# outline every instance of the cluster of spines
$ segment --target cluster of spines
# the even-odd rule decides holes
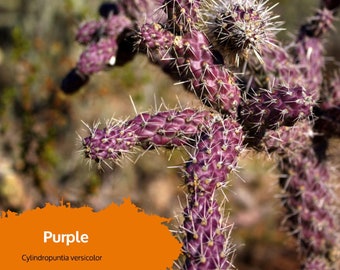
[[[179,229],[184,236],[182,240],[184,245],[183,250],[186,257],[186,269],[193,269],[226,269],[231,266],[231,257],[232,251],[229,245],[226,221],[220,211],[220,207],[215,197],[215,191],[226,185],[228,175],[237,167],[237,159],[242,149],[243,135],[242,130],[238,123],[230,118],[222,119],[208,111],[199,111],[191,109],[186,109],[179,111],[174,110],[161,112],[155,114],[143,113],[126,122],[110,124],[103,129],[96,128],[91,131],[91,135],[83,139],[83,147],[86,157],[99,162],[106,160],[116,160],[123,154],[138,146],[148,149],[155,147],[160,147],[170,148],[182,146],[195,146],[190,160],[183,169],[186,183],[188,190],[187,199],[188,203],[184,210],[184,222]]]
[[[328,30],[332,28],[333,12],[327,9],[317,11],[315,16],[300,28],[298,38],[294,46],[294,55],[289,55],[287,51],[280,46],[264,46],[262,51],[263,53],[263,65],[259,68],[253,67],[255,73],[251,73],[248,83],[249,86],[242,101],[239,112],[239,118],[243,125],[249,136],[249,141],[253,144],[257,144],[265,133],[267,129],[273,129],[283,125],[291,126],[297,121],[313,115],[313,111],[320,97],[320,93],[323,76],[322,72],[324,66],[323,47],[321,36]],[[250,66],[254,65],[254,61],[250,61]],[[272,43],[279,43],[273,40]],[[254,76],[258,79],[253,80]]]
[[[173,57],[169,54],[175,40],[176,36],[169,31],[165,29],[161,24],[155,23],[145,23],[140,27],[139,32],[139,36],[137,40],[138,46],[139,51],[145,52],[151,62],[158,65],[167,73],[171,76],[178,79],[176,72],[172,72],[173,66]]]
[[[232,1],[212,0],[202,1],[200,9],[200,26],[213,44],[223,55],[228,63],[238,66],[240,61],[248,58],[248,54],[253,54],[262,62],[261,52],[263,46],[272,46],[271,40],[276,32],[280,30],[279,26],[280,22],[274,22],[277,17],[272,15],[271,8],[266,7],[267,1],[256,1],[242,0]]]

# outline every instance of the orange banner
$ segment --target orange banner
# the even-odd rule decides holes
[[[170,268],[181,252],[181,245],[164,224],[170,220],[160,217],[147,215],[126,199],[122,205],[118,206],[114,204],[99,212],[94,212],[91,207],[72,208],[69,204],[58,206],[48,204],[43,208],[39,208],[19,214],[11,212],[2,212],[0,222],[1,243],[0,262],[2,269],[32,269],[36,270],[71,269],[93,269],[100,270],[115,269],[122,270],[137,269],[160,270]]]

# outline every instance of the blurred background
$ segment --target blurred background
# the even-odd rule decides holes
[[[181,212],[179,201],[183,196],[182,180],[176,166],[182,164],[182,151],[166,151],[142,153],[123,160],[120,167],[98,169],[96,164],[85,161],[82,154],[80,136],[88,136],[88,131],[82,121],[91,126],[98,121],[104,124],[111,118],[126,119],[135,115],[134,105],[139,112],[153,110],[163,104],[170,108],[180,105],[200,107],[197,100],[172,81],[157,68],[149,63],[145,56],[139,55],[126,66],[113,68],[110,72],[101,73],[92,77],[89,83],[74,95],[66,95],[58,88],[63,77],[74,65],[82,49],[74,40],[76,29],[80,22],[98,17],[97,9],[101,1],[64,0],[60,1],[35,0],[31,1],[19,0],[6,1],[0,0],[0,210],[10,210],[20,212],[37,207],[42,207],[46,202],[57,204],[62,199],[75,207],[87,204],[98,211],[113,203],[120,204],[123,198],[130,197],[135,204],[147,213],[173,218]],[[277,174],[274,160],[265,155],[246,151],[240,162],[240,169],[233,179],[231,186],[225,191],[229,200],[226,206],[230,214],[229,222],[234,222],[233,240],[238,249],[235,263],[238,269],[278,269],[298,269],[298,258],[294,242],[283,230],[281,225],[283,214],[279,198],[280,191],[277,185]],[[313,13],[318,4],[318,0],[285,0],[274,9],[285,23],[286,32],[280,34],[280,39],[289,44],[301,23]],[[340,59],[338,32],[331,32],[326,47],[329,67],[337,67],[335,61]],[[330,156],[337,156],[335,151]],[[336,169],[334,175],[338,177]]]

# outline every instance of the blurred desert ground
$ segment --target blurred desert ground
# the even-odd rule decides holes
[[[180,214],[180,201],[184,195],[179,170],[174,167],[182,163],[183,151],[165,151],[142,153],[123,159],[120,167],[116,166],[111,169],[104,166],[104,170],[98,170],[96,165],[83,160],[79,135],[87,135],[87,130],[82,121],[90,125],[100,120],[103,124],[110,118],[126,119],[135,115],[131,99],[139,112],[157,108],[164,103],[169,109],[178,106],[201,106],[193,96],[184,92],[180,85],[176,85],[156,67],[150,64],[144,56],[140,55],[127,65],[93,76],[89,84],[76,94],[68,96],[60,92],[59,85],[64,75],[73,67],[82,48],[74,42],[75,31],[81,21],[98,17],[96,11],[101,1],[64,0],[60,1],[32,0],[14,0],[10,1],[0,0],[0,210],[22,211],[42,206],[47,202],[58,204],[61,199],[75,206],[88,205],[99,211],[112,203],[120,204],[123,198],[130,197],[135,204],[147,213],[170,217]],[[283,230],[281,224],[283,213],[279,199],[280,191],[277,185],[277,173],[275,169],[275,160],[265,155],[247,151],[241,159],[238,174],[232,177],[231,186],[225,190],[229,200],[225,209],[230,212],[229,222],[234,222],[233,240],[238,249],[235,263],[238,269],[259,270],[299,269],[295,243]],[[274,10],[280,14],[288,34],[280,33],[280,38],[288,42],[304,18],[312,14],[319,1],[314,0],[286,0],[281,2]],[[339,26],[337,31],[328,35],[327,52],[330,67],[338,66],[334,61],[339,60]],[[332,164],[334,179],[338,179],[338,142],[333,141],[331,145],[330,160]]]

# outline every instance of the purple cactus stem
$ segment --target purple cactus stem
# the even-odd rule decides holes
[[[103,70],[106,68],[114,65],[116,60],[116,55],[118,47],[115,39],[107,38],[101,38],[97,43],[93,43],[88,46],[83,52],[80,57],[77,64],[77,69],[82,73],[86,75],[91,75],[98,72]]]
[[[286,193],[282,197],[282,203],[287,210],[286,225],[290,232],[299,241],[300,251],[306,260],[306,266],[315,258],[319,257],[327,260],[330,265],[334,263],[333,259],[328,255],[335,252],[338,235],[337,233],[338,229],[336,213],[332,207],[335,199],[329,184],[329,173],[325,162],[319,159],[320,155],[313,151],[312,140],[314,134],[308,122],[302,122],[291,128],[283,127],[275,131],[268,132],[264,141],[265,147],[269,152],[275,151],[279,156],[279,168],[281,172],[280,181],[280,185]],[[331,268],[320,268],[323,269],[333,269]],[[306,267],[302,269],[310,269]]]
[[[103,21],[90,21],[82,23],[78,29],[76,36],[76,41],[81,44],[83,45],[87,45],[91,42],[97,41],[103,33]]]
[[[183,242],[183,251],[186,256],[186,260],[183,268],[188,270],[211,269],[228,269],[232,268],[232,261],[234,250],[229,241],[229,234],[232,226],[227,222],[221,213],[219,204],[213,196],[208,193],[203,196],[192,199],[184,210],[184,221],[180,228],[185,236],[185,240]]]
[[[329,30],[333,28],[332,24],[334,20],[333,12],[327,9],[317,10],[315,15],[305,24],[300,29],[295,47],[297,60],[305,79],[305,84],[309,93],[313,100],[319,100],[321,87],[323,79],[323,71],[325,63],[324,56],[324,49],[322,36]]]
[[[178,34],[182,34],[191,31],[196,26],[194,25],[198,19],[198,11],[201,1],[197,0],[165,0],[163,6],[168,18],[168,23],[169,27],[174,31],[171,32]]]
[[[173,77],[178,78],[177,72],[172,72],[173,68],[173,58],[170,54],[170,48],[172,47],[175,37],[172,33],[163,28],[160,24],[156,23],[150,24],[146,24],[142,25],[139,31],[139,50],[146,53],[151,62],[158,65],[168,74]]]
[[[313,257],[315,258],[310,258],[302,265],[302,269],[305,270],[321,270],[332,269],[332,267],[326,259],[322,257]]]
[[[321,37],[326,32],[335,27],[333,26],[334,18],[334,12],[326,8],[317,11],[315,15],[309,19],[309,21],[305,24],[301,26],[300,32],[298,38],[299,39],[303,39],[305,35],[306,36],[313,37]]]
[[[116,161],[122,154],[132,152],[135,147],[139,146],[146,149],[160,146],[170,148],[187,145],[192,145],[195,141],[195,139],[205,128],[206,123],[213,120],[213,114],[207,111],[200,111],[192,109],[185,109],[181,111],[172,110],[154,114],[144,113],[138,115],[134,118],[126,122],[121,123],[111,122],[103,129],[94,128],[91,132],[91,135],[83,139],[83,146],[86,157],[99,162],[103,160],[109,160]]]
[[[223,113],[236,115],[237,107],[240,101],[240,91],[231,73],[222,65],[218,62],[218,58],[210,48],[209,42],[203,33],[193,30],[182,37],[178,36],[176,37],[171,33],[167,31],[158,24],[149,25],[145,23],[140,30],[140,46],[148,55],[152,62],[158,64],[171,76],[183,82],[187,90],[194,93],[205,104]]]
[[[105,35],[106,35],[112,38],[118,38],[118,37],[124,30],[125,29],[132,29],[132,23],[130,19],[124,15],[109,15],[105,22],[104,29]]]
[[[80,26],[76,38],[79,43],[86,46],[76,66],[65,81],[65,92],[72,92],[87,82],[90,75],[114,65],[122,65],[133,58],[136,52],[145,53],[151,62],[161,67],[165,73],[196,95],[210,110],[185,109],[151,113],[142,113],[127,121],[111,121],[102,130],[96,126],[90,130],[90,135],[82,140],[85,157],[99,163],[109,161],[117,162],[123,154],[132,153],[138,148],[149,150],[157,147],[168,148],[185,147],[190,158],[182,168],[185,183],[187,203],[183,209],[184,221],[179,229],[185,257],[183,269],[225,269],[234,268],[232,262],[234,250],[228,237],[232,226],[227,223],[216,194],[220,188],[227,186],[229,174],[236,168],[239,154],[245,145],[277,155],[280,174],[279,183],[283,191],[282,203],[286,210],[285,224],[288,230],[298,241],[302,261],[301,268],[307,270],[333,270],[337,248],[339,226],[334,207],[335,199],[330,184],[326,150],[329,138],[340,137],[340,76],[335,76],[328,82],[324,72],[325,66],[323,38],[333,27],[334,16],[340,4],[340,0],[320,0],[320,8],[299,30],[293,45],[284,48],[275,35],[281,27],[266,0],[237,0],[233,1],[213,0],[119,0],[114,3],[104,3],[99,11],[102,17],[97,21],[91,21]],[[244,66],[241,72],[241,62]]]
[[[236,115],[237,109],[240,102],[240,90],[235,81],[235,79],[231,73],[222,65],[216,62],[218,59],[210,49],[209,41],[207,39],[205,35],[198,31],[194,30],[180,38],[176,39],[173,48],[173,55],[175,58],[175,65],[179,73],[181,80],[189,91],[194,92],[199,99],[205,104],[212,107],[223,114],[227,114]]]
[[[269,90],[262,89],[257,93],[250,95],[250,98],[244,98],[239,113],[240,120],[248,136],[247,142],[256,145],[265,134],[266,130],[275,129],[281,126],[291,126],[300,120],[308,117],[312,112],[312,107],[313,103],[307,94],[305,89],[299,86],[288,88],[284,86],[280,86],[280,87]]]
[[[218,121],[212,125],[208,133],[203,135],[197,145],[191,161],[186,165],[185,175],[189,193],[194,193],[198,194],[202,193],[212,193],[217,188],[226,183],[226,177],[236,166],[237,157],[242,149],[243,137],[243,133],[239,124],[236,121],[228,119],[222,121]]]
[[[183,249],[186,256],[185,269],[227,269],[232,267],[231,258],[233,251],[227,234],[228,226],[226,226],[226,221],[221,215],[218,204],[214,197],[215,191],[219,188],[226,186],[228,174],[236,168],[238,156],[242,149],[243,136],[242,129],[236,121],[227,118],[216,122],[209,127],[202,135],[197,145],[197,148],[192,156],[191,161],[186,165],[185,172],[185,180],[188,187],[188,204],[184,211],[184,217],[185,219],[181,228],[185,236]]]
[[[150,19],[155,11],[161,4],[163,0],[118,0],[117,2],[118,6],[122,12],[120,13],[123,13],[129,18],[133,21],[140,22],[140,23]]]

